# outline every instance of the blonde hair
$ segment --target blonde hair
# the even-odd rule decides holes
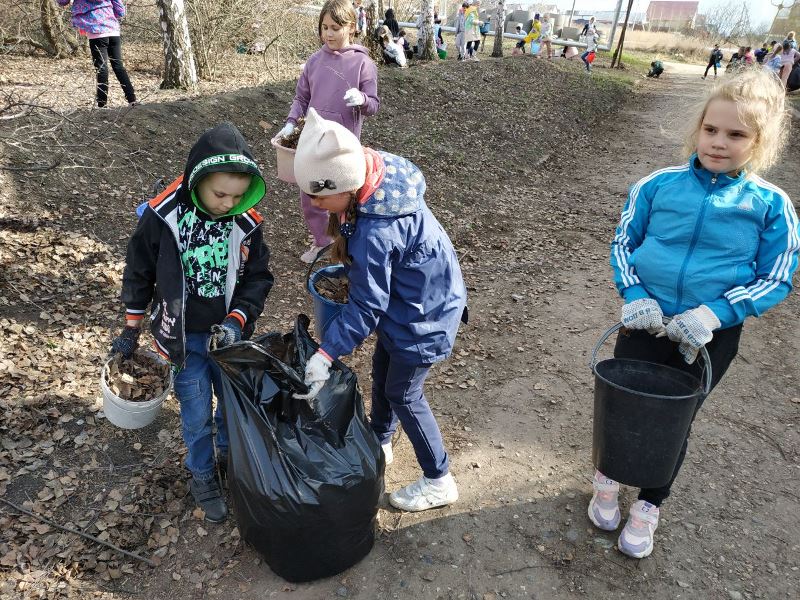
[[[343,27],[352,25],[350,37],[352,42],[353,32],[357,21],[357,17],[351,0],[327,0],[322,7],[319,15],[318,24],[318,34],[321,39],[322,33],[322,22],[327,13],[335,23]]]
[[[750,158],[745,167],[747,173],[758,173],[771,167],[779,158],[779,154],[774,152],[775,148],[783,147],[788,135],[789,122],[785,99],[785,91],[780,81],[776,76],[761,69],[750,69],[725,80],[713,88],[697,112],[697,117],[690,121],[690,128],[684,146],[684,154],[688,158],[696,151],[700,132],[710,102],[719,99],[736,103],[739,118],[744,124],[754,130],[755,135]]]

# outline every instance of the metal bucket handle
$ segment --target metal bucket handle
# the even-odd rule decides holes
[[[313,268],[319,260],[333,245],[333,243],[331,243],[319,250],[316,256],[312,262],[309,266],[306,274],[306,278],[307,288],[311,277]]]
[[[703,371],[701,375],[701,384],[703,388],[704,396],[708,396],[711,390],[712,372],[711,361],[705,346],[700,348],[699,352],[703,359],[704,365]],[[597,362],[597,354],[602,346],[607,340],[612,335],[624,327],[621,322],[612,326],[602,334],[592,351],[592,358],[589,365],[593,372]],[[665,324],[669,323],[670,319],[665,318],[664,321]]]

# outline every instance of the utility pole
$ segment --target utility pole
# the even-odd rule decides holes
[[[615,65],[620,68],[622,63],[621,59],[623,46],[627,27],[634,0],[629,0],[626,12],[625,19],[618,44],[612,59],[611,68],[615,68]]]
[[[573,0],[572,7],[569,18],[567,27],[571,27],[571,22],[574,15],[575,9],[576,0]]]

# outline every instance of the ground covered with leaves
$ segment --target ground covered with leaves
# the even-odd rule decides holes
[[[629,597],[782,597],[797,589],[798,521],[790,509],[798,500],[798,403],[789,385],[798,376],[794,362],[769,360],[780,349],[798,351],[797,325],[789,321],[794,299],[756,325],[737,365],[699,421],[685,471],[663,517],[656,552],[648,561],[628,561],[613,548],[616,537],[593,530],[584,513],[589,491],[592,407],[588,349],[619,313],[607,266],[607,245],[629,184],[658,166],[674,163],[678,141],[672,132],[685,116],[686,101],[701,91],[676,77],[634,86],[632,76],[611,76],[601,67],[589,78],[576,64],[519,57],[464,64],[448,62],[380,72],[381,113],[364,124],[364,143],[406,156],[422,168],[428,183],[427,201],[455,243],[468,285],[471,318],[451,359],[432,370],[427,394],[442,427],[461,494],[460,503],[443,510],[413,516],[382,508],[376,548],[363,562],[337,578],[300,586],[280,581],[240,539],[235,516],[222,526],[206,525],[188,495],[177,403],[170,397],[153,425],[133,432],[116,428],[104,418],[98,378],[111,340],[123,323],[119,298],[125,243],[135,223],[134,207],[180,173],[192,142],[207,128],[228,119],[242,129],[266,175],[268,194],[260,206],[276,281],[258,331],[289,331],[298,312],[312,312],[300,255],[308,246],[295,188],[275,178],[275,154],[268,141],[282,125],[294,93],[291,82],[107,110],[81,109],[34,110],[0,125],[0,411],[0,597],[185,597],[260,598],[290,594],[294,597],[429,598],[568,597],[585,593]],[[386,479],[389,492],[420,476],[409,443],[401,438]],[[368,393],[370,343],[347,357]],[[55,526],[81,531],[129,553],[125,554]],[[797,197],[797,182],[777,181]]]

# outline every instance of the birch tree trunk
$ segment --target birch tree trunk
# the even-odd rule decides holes
[[[503,56],[503,36],[505,25],[505,0],[498,0],[496,16],[495,36],[492,54],[491,57],[499,58]]]
[[[165,58],[164,78],[160,87],[164,89],[179,88],[190,89],[195,87],[197,83],[197,75],[185,8],[184,0],[157,0],[159,12]]]
[[[431,60],[437,57],[433,36],[433,22],[434,0],[421,0],[420,18],[422,19],[422,26],[419,31],[418,46],[419,58],[422,60]]]

